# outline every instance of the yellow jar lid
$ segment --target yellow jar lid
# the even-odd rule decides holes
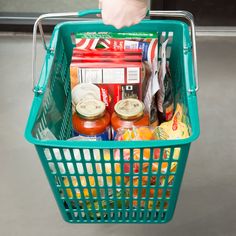
[[[90,100],[86,100],[79,102],[76,106],[76,111],[78,115],[82,118],[86,119],[91,120],[97,119],[104,116],[106,107],[105,108],[105,103],[101,101],[94,99],[88,99]]]
[[[129,99],[124,99],[120,101],[115,105],[114,109],[117,115],[121,118],[125,120],[131,120],[139,118],[144,115],[144,104],[140,100],[131,98],[127,98]]]

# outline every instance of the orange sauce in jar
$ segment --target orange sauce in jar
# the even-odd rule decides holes
[[[148,114],[144,112],[144,104],[140,101],[138,99],[128,98],[129,99],[124,99],[118,102],[115,106],[114,111],[111,118],[111,123],[113,131],[113,137],[115,137],[116,133],[117,132],[119,128],[131,128],[134,126],[149,126],[149,116]]]
[[[73,114],[72,119],[74,136],[80,136],[82,140],[83,139],[86,140],[86,139],[93,140],[109,140],[110,138],[110,116],[108,112],[106,110],[105,105],[106,104],[101,101],[94,99],[90,99],[81,102],[77,104],[76,108],[76,112]]]

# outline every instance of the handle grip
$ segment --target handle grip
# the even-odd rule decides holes
[[[32,56],[32,83],[33,91],[38,94],[42,94],[43,92],[41,88],[37,88],[36,75],[36,39],[38,27],[40,32],[43,45],[45,50],[50,52],[51,51],[55,49],[50,49],[47,45],[43,29],[41,22],[45,19],[53,19],[73,17],[81,17],[90,15],[101,14],[101,9],[93,9],[95,10],[90,9],[92,10],[86,10],[79,12],[57,13],[50,13],[41,15],[36,21],[34,25],[33,32]],[[184,11],[148,11],[146,15],[158,17],[173,18],[184,18],[188,23],[191,29],[192,49],[193,61],[194,65],[195,85],[195,89],[189,89],[189,93],[196,92],[199,90],[199,85],[197,65],[197,61],[195,31],[195,27],[194,23],[193,16],[190,12]]]

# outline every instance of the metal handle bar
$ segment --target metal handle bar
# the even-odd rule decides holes
[[[41,88],[36,88],[37,83],[36,80],[36,41],[37,31],[39,27],[39,29],[44,48],[47,52],[53,50],[51,49],[47,46],[43,29],[41,22],[45,19],[56,19],[61,18],[78,17],[82,17],[87,15],[96,14],[100,14],[101,10],[99,9],[95,9],[97,10],[87,10],[79,12],[58,13],[54,13],[44,14],[40,16],[39,17],[36,21],[34,25],[33,32],[32,58],[32,84],[33,90],[35,93],[42,94],[43,92]],[[192,14],[186,11],[149,11],[149,15],[152,16],[170,18],[183,18],[188,21],[189,24],[191,29],[192,49],[194,67],[195,81],[196,86],[195,89],[189,89],[189,92],[197,92],[199,89],[199,85],[197,65],[196,45],[195,34],[195,27],[193,18]]]

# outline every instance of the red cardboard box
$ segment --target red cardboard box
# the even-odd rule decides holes
[[[110,57],[98,57],[99,53],[102,56],[104,52],[97,50],[95,52],[79,50],[74,50],[72,62],[70,67],[71,77],[71,88],[73,89],[77,84],[82,83],[91,83],[99,86],[101,94],[101,100],[105,102],[106,105],[109,112],[112,113],[114,109],[115,104],[122,99],[130,97],[136,98],[142,100],[142,55],[140,52],[140,50],[133,54],[118,52],[120,53],[113,53],[109,50]],[[115,58],[118,54],[120,58]]]

